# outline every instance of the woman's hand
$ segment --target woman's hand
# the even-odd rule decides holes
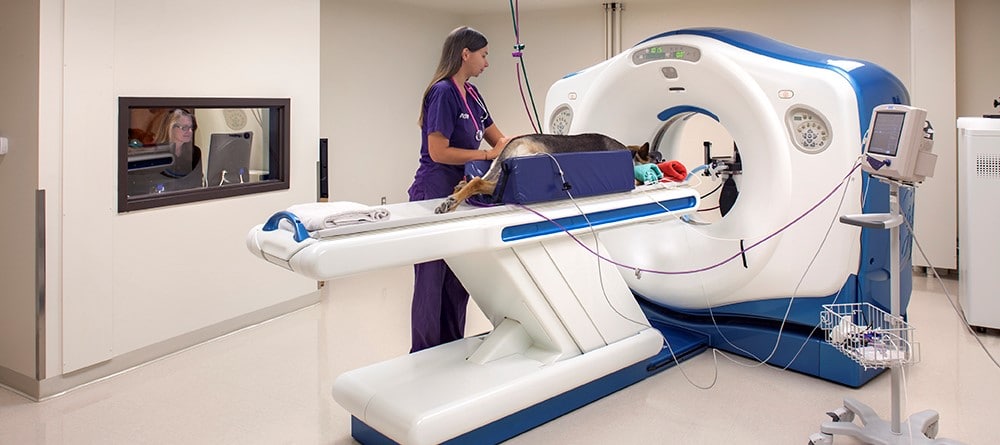
[[[493,147],[487,151],[487,159],[490,160],[495,159],[500,156],[504,148],[507,144],[509,140],[505,137],[500,137],[497,141]]]

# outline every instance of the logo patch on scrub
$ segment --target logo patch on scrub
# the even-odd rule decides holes
[[[470,117],[468,113],[464,113],[464,112],[459,114],[459,119],[463,119],[466,120],[470,119]]]

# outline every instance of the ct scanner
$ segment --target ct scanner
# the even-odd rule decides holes
[[[479,208],[465,205],[446,215],[432,213],[439,200],[389,204],[389,220],[307,232],[292,213],[280,212],[248,233],[247,246],[259,258],[314,279],[329,280],[363,271],[445,258],[494,327],[493,331],[345,373],[334,382],[334,399],[352,414],[352,435],[362,443],[493,443],[509,438],[640,380],[674,363],[674,357],[695,354],[707,347],[725,349],[851,386],[860,386],[877,374],[864,370],[813,334],[823,304],[870,302],[887,308],[889,243],[886,234],[834,223],[838,215],[885,211],[889,203],[887,186],[865,181],[856,164],[872,108],[883,103],[907,104],[908,94],[898,79],[877,65],[798,49],[751,33],[722,29],[688,29],[657,35],[596,66],[566,76],[552,86],[546,99],[546,127],[553,133],[601,132],[629,144],[652,140],[666,147],[692,114],[708,115],[726,128],[741,151],[743,172],[737,178],[739,198],[723,219],[709,225],[690,225],[680,217],[697,211],[701,197],[690,187],[639,186],[629,191],[535,204]],[[903,195],[900,206],[912,219],[912,196]],[[904,306],[911,286],[906,274],[901,277]],[[909,270],[910,255],[902,251],[900,270]]]
[[[771,235],[815,205],[840,182],[856,162],[873,108],[881,103],[908,104],[908,92],[895,76],[875,64],[803,50],[751,33],[725,29],[700,28],[669,32],[647,39],[611,60],[567,76],[553,85],[546,98],[546,128],[553,132],[599,132],[629,142],[671,138],[692,114],[708,115],[726,127],[740,151],[743,170],[736,178],[740,196],[730,212],[717,223],[703,227],[665,222],[602,235],[602,240],[617,262],[664,271],[689,271],[713,265]],[[888,308],[888,235],[833,223],[838,215],[864,212],[885,212],[888,208],[888,189],[883,183],[863,181],[859,173],[846,185],[845,199],[831,199],[781,233],[745,253],[745,258],[696,274],[634,274],[622,270],[629,287],[641,298],[651,320],[706,336],[710,346],[747,355],[852,386],[859,386],[875,376],[843,362],[818,342],[799,349],[813,331],[824,303],[874,302]],[[900,197],[905,212],[912,219],[912,192]],[[910,296],[910,277],[903,276],[903,296]],[[910,251],[902,254],[903,270],[910,270]],[[786,340],[775,350],[776,331]]]

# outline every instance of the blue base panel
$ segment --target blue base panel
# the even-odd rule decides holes
[[[662,332],[681,331],[696,333],[706,339],[705,346],[733,353],[758,361],[771,357],[767,361],[770,365],[795,371],[854,388],[859,388],[885,370],[866,370],[825,341],[824,334],[821,329],[786,322],[779,339],[778,333],[780,322],[742,317],[723,316],[717,314],[714,321],[709,317],[675,312],[639,299],[640,305],[653,326]]]

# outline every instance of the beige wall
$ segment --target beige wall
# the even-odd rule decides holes
[[[40,156],[53,160],[51,168],[44,164],[39,172],[50,191],[49,214],[63,215],[48,249],[60,274],[50,274],[49,299],[59,303],[58,310],[50,314],[48,377],[70,372],[306,295],[316,288],[313,282],[260,261],[247,252],[244,241],[247,231],[277,210],[315,198],[315,168],[319,130],[319,0],[301,0],[277,3],[264,0],[203,2],[190,0],[172,2],[95,0],[46,0],[43,6],[42,60],[40,107],[55,111],[38,129],[47,139]],[[291,186],[290,190],[119,214],[116,210],[117,100],[120,96],[286,97],[291,99]]]
[[[463,23],[481,29],[491,40],[490,69],[477,80],[497,122],[508,135],[531,132],[517,88],[511,45],[514,41],[509,12],[463,14],[390,1],[351,2],[336,0],[173,2],[95,0],[39,0],[35,2],[4,2],[0,9],[0,49],[6,69],[0,92],[0,135],[11,138],[11,154],[0,159],[0,202],[4,215],[0,237],[3,295],[0,299],[0,366],[28,376],[33,372],[34,239],[14,230],[34,226],[34,188],[47,190],[47,377],[52,377],[292,299],[310,291],[314,284],[251,257],[242,245],[246,231],[277,209],[314,199],[317,138],[331,139],[331,198],[371,203],[403,201],[416,164],[420,134],[415,122],[421,94],[434,69],[445,33]],[[292,190],[122,214],[115,212],[116,99],[122,95],[292,97]],[[662,31],[691,26],[725,26],[757,32],[805,48],[875,62],[911,83],[910,0],[819,2],[760,1],[708,0],[701,2],[628,1],[623,23],[623,47]],[[521,29],[532,90],[540,113],[548,87],[563,75],[601,61],[604,52],[603,9],[597,1],[592,5],[543,10],[522,8]],[[959,116],[991,112],[1000,62],[989,41],[1000,5],[988,0],[955,0]],[[879,39],[871,39],[865,30],[879,29]]]
[[[753,32],[810,50],[876,63],[896,75],[909,88],[914,105],[928,108],[936,127],[941,129],[935,149],[942,158],[939,174],[927,184],[919,200],[916,231],[933,263],[942,268],[956,267],[954,193],[954,79],[945,65],[952,65],[954,26],[951,16],[954,0],[849,0],[834,2],[793,2],[786,0],[761,0],[750,3],[736,0],[707,0],[700,2],[627,1],[622,23],[622,48],[627,48],[643,39],[665,31],[689,27],[727,27]],[[526,45],[525,58],[538,112],[544,111],[544,97],[550,85],[564,75],[592,65],[604,58],[604,11],[600,2],[581,6],[546,7],[526,1],[521,11],[521,39]],[[458,21],[483,31],[490,40],[490,68],[474,82],[479,85],[497,123],[508,136],[533,132],[516,83],[515,60],[509,55],[514,41],[510,12],[496,7],[493,12],[459,15]],[[400,157],[388,163],[399,168],[390,175],[382,175],[374,188],[404,191],[412,178],[418,133],[405,127],[409,115],[403,115],[399,145],[392,147]],[[437,51],[448,26],[423,26],[417,32],[394,25],[386,29],[391,42],[417,42]],[[391,91],[384,91],[374,83],[360,82],[377,100],[395,102],[409,110],[416,107],[417,101],[403,102],[424,86],[418,82],[413,92],[403,89],[407,82],[400,76]],[[389,0],[383,0],[365,8],[376,9],[379,18],[393,10],[413,10],[413,6],[400,6]],[[979,65],[996,58],[985,41],[980,41]],[[365,113],[357,113],[352,128],[366,128],[381,118],[364,119]],[[967,3],[976,3],[973,9],[996,8],[983,1],[965,0],[956,7],[968,11]],[[992,69],[977,69],[981,84],[987,84]],[[972,29],[989,28],[982,14],[974,14],[981,25]],[[699,144],[684,152],[698,159]],[[369,172],[369,161],[358,160],[362,172]],[[991,101],[991,95],[978,93],[983,104]],[[435,62],[438,55],[431,53],[425,64]],[[989,35],[986,29],[966,35]],[[358,136],[355,144],[365,144],[365,136]],[[917,255],[914,264],[927,265]],[[960,76],[965,66],[960,59],[958,69]],[[359,54],[368,49],[346,49]],[[329,126],[328,114],[324,114],[324,124]],[[325,97],[324,107],[332,106]]]
[[[416,166],[419,132],[410,126],[429,73],[436,63],[444,35],[457,24],[466,24],[482,31],[490,41],[490,68],[474,81],[480,88],[498,125],[508,136],[533,132],[524,110],[515,72],[515,60],[509,55],[515,42],[509,10],[472,14],[454,14],[383,0],[371,2],[324,2],[323,135],[331,138],[331,159],[340,173],[341,189],[365,185],[357,193],[332,191],[332,198],[374,202],[383,190],[403,198]],[[805,4],[783,0],[762,0],[750,6],[739,0],[707,0],[703,2],[642,1],[627,2],[623,20],[623,48],[628,48],[640,40],[665,31],[694,26],[721,26],[756,32],[803,48],[874,62],[893,72],[905,83],[910,82],[910,2],[906,0],[815,2]],[[599,1],[590,5],[553,8],[523,5],[520,17],[522,43],[526,44],[525,61],[538,112],[543,113],[547,88],[564,75],[600,62],[604,57],[604,10]],[[330,3],[360,15],[344,19],[335,35],[359,38],[371,32],[355,29],[365,24],[385,33],[382,39],[407,49],[389,60],[403,60],[406,67],[425,66],[423,70],[405,68],[395,71],[393,63],[364,63],[348,83],[343,72],[332,72],[326,67],[347,60],[372,60],[373,49],[369,45],[355,46],[344,44],[345,39],[327,38]],[[371,158],[381,158],[383,150],[368,149],[375,133],[380,140],[393,140],[390,150],[395,158],[384,162],[394,168],[371,179]],[[371,113],[365,103],[393,104],[386,114]],[[367,80],[388,70],[393,72],[392,80]],[[880,29],[878,40],[858,29]],[[412,27],[399,23],[402,18],[415,17]],[[330,92],[338,88],[346,89],[339,96]],[[344,142],[333,145],[333,137]]]
[[[382,2],[323,0],[322,5],[321,57],[322,61],[321,136],[329,139],[329,199],[379,204],[383,196],[389,202],[407,202],[406,192],[416,169],[420,146],[420,130],[417,124],[422,94],[435,70],[444,36],[461,23],[458,16],[411,5]]]
[[[995,50],[996,40],[1000,17],[1000,2],[993,0],[956,0],[956,36],[958,116],[980,116],[984,114],[1000,114],[1000,110],[993,107],[993,100],[1000,99],[1000,52]]]
[[[520,12],[520,41],[525,45],[524,62],[540,120],[544,121],[545,98],[550,86],[565,75],[593,65],[604,60],[604,11],[599,2],[592,6]],[[484,33],[490,41],[490,66],[483,75],[473,81],[482,92],[498,126],[509,136],[534,132],[527,114],[517,82],[516,60],[511,54],[515,40],[510,13],[500,13],[472,15],[466,18],[468,24]],[[528,98],[528,92],[525,88],[524,95]]]
[[[33,378],[35,377],[35,260],[35,193],[38,181],[38,16],[39,12],[38,1],[0,2],[0,58],[3,68],[0,84],[0,136],[9,139],[9,154],[0,156],[0,236],[0,367]]]
[[[921,249],[914,249],[913,262],[915,266],[932,266],[942,269],[958,270],[957,229],[957,196],[956,79],[956,29],[954,0],[911,0],[911,78],[908,84],[912,104],[928,111],[928,119],[935,128],[933,151],[938,155],[934,177],[922,183],[915,197],[914,231]]]
[[[755,32],[786,43],[816,51],[871,61],[891,71],[905,83],[909,81],[909,2],[905,0],[818,2],[801,3],[784,0],[762,0],[749,3],[737,0],[707,0],[699,2],[671,2],[645,1],[625,2],[622,27],[622,48],[626,49],[646,38],[667,31],[690,27],[725,27]],[[521,41],[527,45],[525,53],[528,71],[540,113],[548,87],[564,75],[599,62],[604,58],[604,10],[599,1],[592,5],[549,11],[521,11]],[[485,32],[491,40],[491,68],[476,81],[490,100],[489,104],[508,133],[523,133],[527,124],[517,87],[513,61],[509,54],[513,38],[509,11],[468,16],[469,24]],[[858,29],[885,29],[876,40]]]
[[[701,2],[668,2],[642,0],[625,3],[622,24],[622,49],[626,49],[647,38],[667,31],[691,27],[723,27],[755,32],[786,43],[816,51],[873,62],[890,70],[906,83],[909,78],[909,0],[880,1],[852,0],[841,2],[814,2],[805,7],[800,4],[793,8],[787,0],[761,0],[748,7],[747,3],[734,0],[708,0]],[[600,2],[590,5],[538,11],[521,11],[521,37],[527,48],[525,57],[539,113],[543,113],[545,95],[550,85],[566,74],[598,63],[604,59],[604,10]],[[491,41],[491,68],[477,82],[486,95],[502,129],[508,134],[532,133],[518,92],[513,60],[508,53],[514,40],[509,11],[468,16],[468,22],[487,34]],[[695,119],[685,127],[682,140],[683,148],[674,151],[686,165],[695,165],[703,159],[702,141],[708,139],[715,143],[714,155],[724,155],[731,145],[731,137],[723,127],[707,119]],[[860,28],[889,29],[879,40],[856,31]],[[715,186],[706,182],[707,191]],[[644,141],[625,141],[636,145]],[[865,14],[856,14],[859,9],[866,10]]]

